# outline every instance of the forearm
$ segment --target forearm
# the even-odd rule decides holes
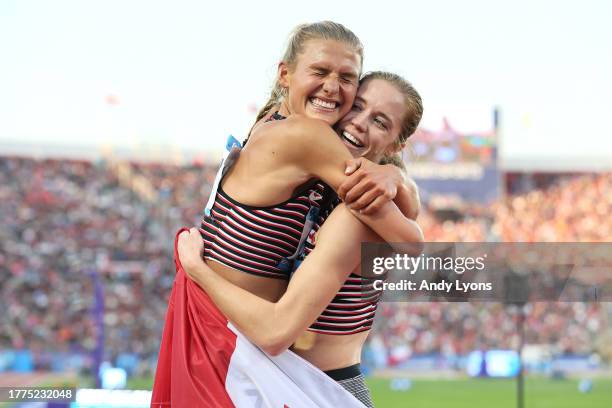
[[[224,315],[245,335],[254,343],[269,354],[275,355],[287,349],[295,340],[320,314],[333,298],[359,261],[358,247],[360,241],[341,241],[345,233],[358,239],[365,226],[354,218],[349,212],[344,212],[349,222],[344,228],[333,228],[324,233],[324,227],[319,231],[322,244],[327,241],[331,244],[317,246],[302,263],[293,276],[283,296],[275,303],[261,298],[234,284],[212,270],[201,258],[203,242],[200,232],[196,227],[181,233],[178,238],[178,255],[187,276],[204,290]],[[340,219],[343,213],[337,208],[327,219],[331,222]]]
[[[190,276],[211,298],[215,304],[221,311],[238,329],[242,333],[263,350],[269,350],[270,344],[279,344],[279,338],[285,338],[284,333],[289,324],[277,310],[278,304],[263,299],[233,284],[213,271],[203,263],[190,271]]]
[[[383,239],[390,244],[415,243],[422,243],[424,239],[422,231],[418,224],[413,220],[406,217],[393,202],[388,202],[377,212],[371,215],[367,215],[354,211],[353,214],[361,221],[367,225]],[[419,245],[410,248],[410,255],[419,255],[421,249]],[[405,251],[407,246],[403,245],[396,248]]]
[[[412,220],[416,220],[420,211],[420,200],[417,187],[413,180],[406,177],[404,183],[398,186],[397,195],[393,201],[404,216]]]

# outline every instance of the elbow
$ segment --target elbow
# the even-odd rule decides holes
[[[288,342],[284,339],[278,337],[276,338],[271,338],[265,341],[260,347],[266,354],[273,356],[277,356],[289,348],[292,343]]]
[[[424,242],[412,242],[410,243],[402,243],[398,245],[394,245],[393,248],[394,252],[398,254],[404,255],[404,254],[410,257],[418,257],[423,253],[424,249]]]
[[[423,232],[421,228],[415,223],[416,230],[415,232],[414,239],[411,243],[409,248],[411,253],[410,255],[414,257],[421,255],[423,253],[425,245],[425,240]]]
[[[273,303],[272,307],[267,309],[265,314],[265,318],[259,320],[260,324],[252,328],[253,337],[251,339],[259,348],[267,354],[273,356],[277,356],[289,348],[297,337],[297,329],[295,326],[295,315],[286,311],[281,303]]]
[[[282,345],[270,345],[262,349],[265,353],[271,356],[277,356],[281,354],[283,352],[289,348]]]
[[[425,238],[422,230],[419,225],[415,222],[416,231],[415,232],[415,244],[419,249],[419,255],[422,250],[423,250],[424,246]]]
[[[411,178],[407,178],[404,184],[401,185],[401,189],[403,189],[408,204],[404,206],[402,211],[407,218],[412,220],[416,220],[420,213],[421,208],[421,204],[419,192],[417,184]]]
[[[394,250],[401,254],[405,254],[409,256],[415,257],[421,255],[424,249],[424,242],[425,240],[424,235],[421,229],[416,222],[411,222],[413,228],[410,228],[410,233],[405,236],[401,241],[401,244],[397,245]]]
[[[421,241],[417,242],[412,245],[411,252],[411,256],[413,257],[417,257],[421,255],[424,251],[425,247],[425,243],[422,239]]]
[[[276,330],[269,330],[268,333],[258,346],[266,353],[272,356],[276,356],[280,354],[289,348],[293,342],[293,339],[286,333]]]

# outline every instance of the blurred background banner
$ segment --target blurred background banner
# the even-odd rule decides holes
[[[79,392],[72,406],[148,406],[167,302],[173,282],[172,238],[180,226],[197,224],[209,193],[228,133],[242,139],[267,98],[288,33],[299,23],[330,19],[347,25],[365,44],[364,70],[392,70],[409,79],[424,98],[425,115],[404,157],[409,173],[419,184],[424,207],[418,220],[429,243],[573,243],[608,246],[612,238],[612,122],[608,119],[612,92],[611,3],[605,0],[488,2],[483,0],[398,3],[391,1],[314,1],[306,3],[250,2],[149,1],[5,0],[0,7],[0,386],[76,386]],[[573,295],[557,301],[443,302],[382,302],[361,359],[377,407],[516,407],[516,379],[525,372],[524,394],[527,407],[609,407],[612,401],[612,305],[587,286],[586,302]],[[609,269],[580,269],[595,286],[606,289]]]
[[[421,128],[410,138],[410,149],[404,155],[404,160],[409,164],[407,168],[408,174],[418,183],[422,197],[428,201],[434,196],[440,196],[481,203],[487,203],[500,197],[501,191],[501,176],[498,158],[499,118],[500,113],[499,108],[492,109],[490,130],[477,132],[460,132],[452,127],[444,117],[442,130],[434,131]],[[486,123],[480,126],[485,127]]]

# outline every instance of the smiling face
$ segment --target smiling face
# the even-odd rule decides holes
[[[285,116],[292,114],[303,114],[309,117],[323,120],[328,124],[333,125],[350,110],[357,91],[361,62],[361,57],[353,48],[339,41],[331,40],[311,39],[305,45],[304,50],[298,57],[294,67],[289,66],[282,61],[279,65],[279,82],[281,86],[287,89],[287,94],[282,103],[279,112]]]
[[[382,79],[370,79],[360,86],[351,111],[341,119],[336,127],[343,142],[354,157],[364,157],[377,163],[385,155],[393,154],[404,146],[397,143],[406,111],[406,103],[404,95],[391,83]]]

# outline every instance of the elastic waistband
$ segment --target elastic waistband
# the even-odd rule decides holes
[[[360,364],[359,363],[342,368],[330,370],[323,372],[336,381],[345,380],[359,376],[361,373]]]

